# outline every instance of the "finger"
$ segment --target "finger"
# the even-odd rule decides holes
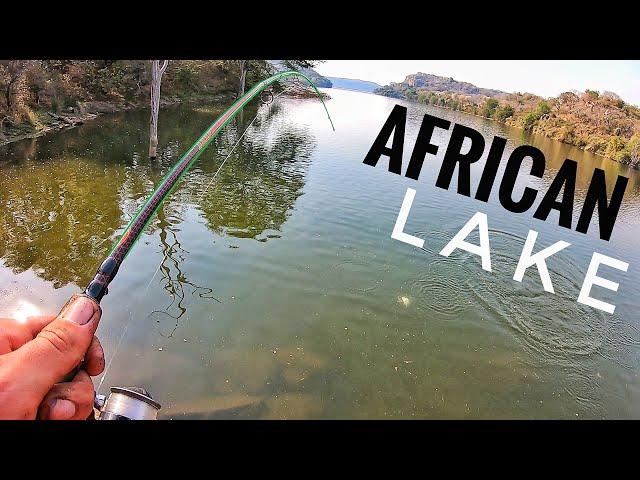
[[[0,319],[0,355],[16,350],[29,341],[31,341],[42,329],[56,318],[55,316],[36,316],[32,317],[28,317],[25,322],[21,322],[13,318],[4,318]]]
[[[71,382],[56,384],[45,397],[41,405],[38,416],[42,419],[57,420],[83,420],[87,418],[93,410],[94,398],[94,390],[92,382],[87,372],[80,370]]]
[[[55,315],[48,315],[44,316],[36,316],[28,317],[23,325],[24,325],[25,329],[31,337],[31,338],[35,338],[40,331],[45,327],[51,323],[56,317]]]
[[[98,304],[90,298],[80,295],[75,295],[68,302],[57,317],[49,324],[31,341],[27,343],[17,350],[6,355],[5,361],[11,362],[14,373],[14,388],[24,390],[30,390],[42,398],[55,384],[69,372],[79,365],[91,343],[100,318],[101,310]]]
[[[85,354],[83,368],[90,376],[96,376],[103,372],[105,365],[104,351],[98,338],[95,335],[86,353]]]
[[[48,409],[47,413],[40,416],[40,419],[57,420],[71,420],[74,416],[76,412],[76,406],[72,401],[61,398],[59,399],[47,400]]]

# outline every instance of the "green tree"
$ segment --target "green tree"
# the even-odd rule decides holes
[[[506,120],[514,115],[514,110],[512,106],[508,104],[506,104],[498,109],[496,112],[496,120],[497,120],[504,123]]]
[[[484,117],[489,118],[493,118],[493,116],[496,110],[499,105],[499,103],[496,99],[492,98],[488,98],[485,102],[481,111],[481,115]]]
[[[545,101],[541,101],[540,103],[539,101],[537,108],[537,112],[539,116],[540,117],[551,112],[551,108],[549,104]]]
[[[532,129],[540,118],[535,112],[531,112],[525,116],[523,120],[523,128],[528,131]]]

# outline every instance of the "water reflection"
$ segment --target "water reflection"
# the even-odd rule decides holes
[[[178,231],[167,218],[164,205],[157,210],[159,234],[162,249],[163,259],[148,285],[154,281],[157,272],[162,273],[160,282],[164,291],[170,296],[170,303],[161,310],[154,310],[148,316],[155,319],[157,323],[161,325],[161,335],[168,338],[172,337],[177,329],[181,319],[187,312],[187,308],[184,304],[186,297],[185,289],[188,289],[188,293],[201,299],[214,300],[220,304],[220,300],[213,295],[213,289],[197,285],[188,279],[185,273],[181,270],[180,266],[189,252],[182,247],[178,237]]]
[[[104,238],[110,238],[120,225],[121,211],[118,192],[121,185],[121,176],[116,168],[104,167],[90,158],[63,155],[53,161],[25,160],[19,164],[4,165],[0,182],[0,203],[4,206],[0,210],[0,255],[6,266],[18,273],[30,269],[58,287],[71,282],[82,284],[89,281],[98,259],[107,252],[109,245],[97,246]]]
[[[5,265],[18,273],[31,269],[57,288],[69,283],[83,285],[90,281],[97,266],[158,182],[222,109],[219,105],[199,112],[183,106],[164,110],[160,131],[161,138],[167,139],[156,160],[149,160],[145,154],[145,131],[137,128],[146,118],[146,112],[132,112],[101,119],[73,130],[7,145],[0,149],[2,174],[0,181],[0,255]],[[256,110],[255,106],[247,111],[246,119],[259,115],[212,186],[202,193],[222,159],[250,122],[239,120],[226,128],[163,207],[162,215],[154,218],[145,234],[150,235],[160,229],[163,245],[172,224],[178,225],[194,202],[206,221],[207,227],[217,234],[264,240],[275,236],[288,216],[303,187],[310,153],[314,148],[314,140],[305,129],[296,127],[280,115],[277,108]],[[172,262],[177,269],[181,260],[179,243],[176,238],[166,262]],[[166,291],[173,291],[176,284],[170,277],[169,269],[164,262],[160,269],[167,282]],[[176,281],[187,284],[178,271]]]
[[[265,242],[285,222],[302,190],[311,152],[316,147],[313,138],[304,128],[297,127],[278,116],[279,110],[275,104],[266,115],[259,116],[249,128],[245,141],[238,145],[229,160],[212,185],[208,182],[218,165],[202,164],[201,172],[194,175],[193,182],[201,187],[198,196],[199,207],[210,229],[219,234],[242,238],[257,238],[266,231],[272,233],[259,238]],[[250,120],[239,122],[229,129],[225,140],[228,145],[234,145],[234,138],[242,134]]]

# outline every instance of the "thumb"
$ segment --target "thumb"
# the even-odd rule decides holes
[[[79,365],[91,343],[101,315],[101,307],[92,299],[82,295],[74,295],[67,303],[55,319],[42,330],[35,338],[12,353],[17,361],[17,373],[24,382],[28,382],[30,388],[44,395],[69,372]]]

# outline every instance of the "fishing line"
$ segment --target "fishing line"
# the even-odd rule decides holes
[[[104,380],[105,379],[113,361],[117,355],[117,354],[131,322],[133,315],[134,314],[130,311],[129,319],[126,324],[123,330],[115,349],[113,354],[109,362],[105,368],[103,375],[99,383],[97,388],[94,390],[97,392],[99,391]]]
[[[259,110],[233,146],[217,170],[214,174],[212,178],[203,191],[199,199],[198,198],[198,203],[200,203],[204,197],[204,196],[211,185],[215,180],[217,176],[226,162],[230,157],[255,120],[258,116]]]
[[[170,253],[172,253],[173,247],[173,246],[168,249],[170,250],[166,252],[162,260],[161,261],[158,265],[151,279],[147,285],[145,289],[145,293],[147,292],[149,288],[155,277],[160,270],[161,266],[163,265],[167,258]]]
[[[260,113],[259,109],[251,121],[247,126],[243,133],[238,139],[229,152],[215,173],[212,178],[203,191],[201,195],[198,200],[198,203],[200,203],[222,168],[242,139],[246,134],[253,123],[257,118]],[[271,99],[267,102],[264,101],[262,102],[270,108],[274,101],[280,96],[286,92],[286,89],[283,89],[283,91],[274,96],[269,92],[271,95]]]
[[[117,355],[120,347],[128,329],[133,317],[132,313],[130,311],[130,316],[126,323],[121,335],[119,339],[113,354],[108,364],[105,368],[104,373],[101,379],[97,388],[96,387],[96,392],[99,391],[102,384],[107,375],[113,361]],[[164,262],[171,251],[172,247],[164,256],[162,260],[159,264],[147,286],[145,289],[145,293],[147,292],[150,286],[161,267]]]

